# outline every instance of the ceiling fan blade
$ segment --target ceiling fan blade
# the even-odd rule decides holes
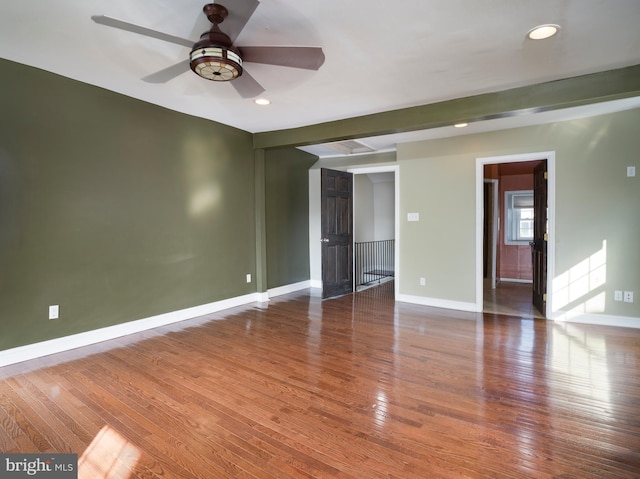
[[[142,80],[148,83],[165,83],[174,78],[190,70],[190,66],[188,61],[182,61],[159,71],[144,77]]]
[[[229,14],[221,26],[221,29],[228,35],[232,42],[234,42],[260,3],[258,0],[233,0],[231,1],[216,1],[212,3],[222,4],[227,7]]]
[[[241,50],[243,62],[248,62],[274,65],[305,69],[310,70],[318,70],[324,62],[325,57],[321,47],[303,47],[255,46],[249,46],[247,47],[237,47]]]
[[[102,15],[95,15],[90,17],[94,22],[103,25],[116,28],[134,33],[157,39],[173,43],[191,48],[193,47],[194,41],[160,32],[113,18]]]
[[[244,70],[241,76],[237,78],[230,82],[242,98],[252,98],[257,96],[266,90],[245,70]]]

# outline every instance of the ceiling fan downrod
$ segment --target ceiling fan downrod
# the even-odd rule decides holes
[[[240,50],[234,47],[228,35],[220,30],[219,25],[228,15],[228,10],[221,4],[206,4],[203,8],[204,13],[212,24],[211,29],[201,35],[200,40],[195,43],[190,54],[190,68],[197,74],[203,78],[214,81],[230,81],[242,75],[243,71]]]

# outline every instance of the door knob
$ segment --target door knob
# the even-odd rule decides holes
[[[327,238],[321,238],[321,242],[325,243],[329,243],[327,242],[331,241]]]

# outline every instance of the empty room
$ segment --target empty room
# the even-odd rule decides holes
[[[213,3],[159,0],[92,2],[60,1],[45,7],[18,1],[0,8],[0,477],[149,478],[635,478],[640,476],[640,207],[640,3],[634,0],[604,1],[409,1],[397,3],[229,0]]]

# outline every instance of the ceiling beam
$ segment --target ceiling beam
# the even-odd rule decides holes
[[[274,148],[303,146],[359,138],[437,128],[460,122],[474,122],[586,105],[600,102],[640,96],[640,64],[628,67],[489,93],[414,107],[317,124],[309,126],[253,134],[254,148]]]

